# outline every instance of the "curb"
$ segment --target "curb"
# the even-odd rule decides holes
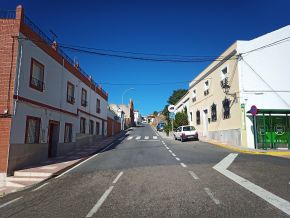
[[[106,143],[105,145],[101,147],[97,150],[89,154],[85,157],[82,158],[78,161],[58,171],[53,173],[53,174],[41,181],[28,186],[17,189],[16,191],[5,194],[5,191],[2,192],[1,190],[0,194],[0,199],[9,195],[12,194],[32,188],[40,184],[44,183],[49,180],[54,178],[68,170],[79,164],[89,158],[93,155],[98,153],[103,150],[107,150],[104,148],[106,148],[117,140],[125,135],[126,135],[126,131],[125,131],[122,133],[112,141],[110,143]]]
[[[230,150],[242,153],[256,155],[265,155],[281,157],[290,157],[290,151],[283,151],[285,152],[277,151],[259,151],[245,150],[240,148],[234,147],[230,145],[227,145],[215,142],[211,142],[203,140],[201,141],[212,144],[217,146],[220,147]]]

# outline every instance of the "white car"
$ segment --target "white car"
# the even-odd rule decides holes
[[[188,126],[181,126],[176,129],[173,134],[174,135],[174,139],[177,140],[181,140],[181,142],[182,142],[188,139],[193,139],[198,140],[198,134],[195,128],[192,126],[186,125]]]

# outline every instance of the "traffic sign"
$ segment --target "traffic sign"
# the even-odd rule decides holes
[[[170,112],[174,112],[175,110],[175,106],[173,105],[169,105],[168,108],[169,113]]]
[[[175,118],[175,113],[171,112],[169,114],[169,118],[170,120],[174,120]]]
[[[254,105],[252,105],[250,111],[250,112],[254,117],[258,112],[258,108]]]

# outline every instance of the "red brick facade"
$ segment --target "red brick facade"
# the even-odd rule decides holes
[[[13,109],[13,102],[14,88],[16,72],[16,67],[18,48],[18,42],[16,38],[19,34],[21,18],[23,16],[23,12],[22,7],[17,7],[16,12],[16,19],[0,19],[0,84],[0,158],[0,172],[7,172],[7,167],[8,157],[10,136],[11,122],[11,116]]]

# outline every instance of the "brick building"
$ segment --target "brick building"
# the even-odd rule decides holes
[[[29,165],[38,163],[52,157],[64,154],[84,144],[93,143],[95,138],[110,135],[119,132],[120,121],[113,116],[108,110],[108,94],[88,75],[72,60],[48,37],[25,15],[22,7],[18,6],[15,11],[8,11],[0,13],[0,127],[0,181],[15,170]]]

